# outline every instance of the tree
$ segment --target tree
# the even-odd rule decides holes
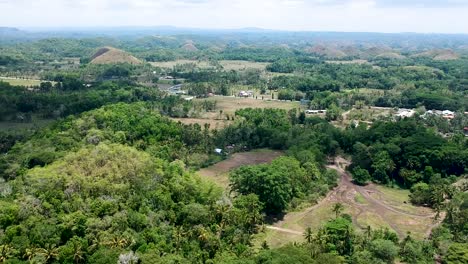
[[[14,253],[14,248],[9,245],[0,245],[0,263],[6,262],[9,259],[13,257]]]
[[[311,227],[307,227],[305,230],[304,234],[304,238],[305,238],[307,243],[310,244],[312,243],[313,237],[313,233]]]
[[[361,185],[366,185],[372,178],[368,171],[366,169],[362,169],[362,168],[358,166],[353,169],[352,174],[353,180],[356,184]]]
[[[339,108],[336,104],[332,104],[327,110],[326,115],[326,119],[329,121],[341,120],[342,118],[342,112],[341,108]]]
[[[251,194],[256,194],[261,202],[265,205],[265,211],[269,213],[278,213],[286,209],[289,203],[293,198],[302,195],[305,191],[303,182],[306,178],[305,170],[301,167],[298,161],[293,158],[287,157],[282,157],[275,160],[268,165],[245,166],[235,170],[230,175],[232,190],[244,195]]]
[[[384,261],[388,263],[393,263],[394,259],[398,256],[398,248],[392,241],[381,239],[377,239],[373,241],[372,241],[370,245],[370,250],[375,257]]]
[[[390,180],[389,174],[390,175],[391,175],[395,168],[395,164],[387,151],[381,151],[377,153],[373,159],[372,167],[374,170],[373,177],[377,180],[384,184],[389,182]]]
[[[44,92],[49,92],[51,90],[53,86],[51,82],[41,82],[40,85],[40,90]]]
[[[344,208],[343,204],[339,203],[335,203],[332,209],[332,210],[335,214],[335,218],[339,218],[338,217],[344,209]]]
[[[411,187],[411,192],[409,196],[412,203],[419,205],[425,205],[430,204],[432,195],[430,186],[426,183],[421,182],[416,184]]]
[[[453,243],[449,248],[445,257],[444,258],[444,262],[448,264],[459,264],[468,263],[468,243]]]
[[[59,255],[59,251],[57,247],[54,245],[47,244],[45,247],[46,248],[42,248],[38,249],[38,255],[42,256],[45,260],[47,264],[48,263],[52,262],[57,259],[58,259]]]

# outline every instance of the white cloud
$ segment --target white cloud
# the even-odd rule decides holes
[[[35,26],[59,27],[70,26],[144,26],[171,25],[185,27],[224,28],[259,27],[292,30],[339,31],[422,32],[468,33],[468,0],[302,0],[148,0],[0,0],[0,9],[3,13],[0,17],[0,26],[30,27]]]

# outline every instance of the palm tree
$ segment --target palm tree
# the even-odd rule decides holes
[[[85,253],[82,249],[81,245],[76,245],[74,248],[74,253],[73,258],[75,262],[77,264],[84,260],[84,257]]]
[[[304,233],[304,236],[308,244],[311,244],[313,239],[313,233],[311,227],[307,227]]]
[[[181,246],[181,242],[184,237],[186,234],[181,226],[177,226],[179,227],[176,227],[173,233],[173,237],[175,240],[176,246],[176,250],[179,251]]]
[[[343,204],[339,203],[336,203],[333,207],[332,211],[335,213],[336,217],[337,219],[338,217],[344,209],[344,208]]]
[[[45,248],[42,248],[38,249],[38,254],[43,256],[46,262],[47,263],[48,263],[55,259],[58,259],[59,253],[58,248],[54,245],[47,244]]]
[[[120,238],[116,236],[112,238],[113,239],[106,244],[109,244],[111,248],[123,248],[127,246],[128,244],[128,240],[125,238]]]
[[[0,263],[2,263],[4,262],[13,256],[14,250],[14,248],[9,245],[0,245]]]
[[[28,259],[28,261],[30,261],[37,255],[38,251],[38,249],[34,247],[33,248],[29,248],[25,250],[25,252],[24,257]]]

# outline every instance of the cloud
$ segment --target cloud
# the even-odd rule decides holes
[[[402,7],[409,8],[413,7],[422,8],[447,8],[468,6],[468,0],[376,0],[376,5],[379,7]]]
[[[49,27],[92,26],[144,26],[171,25],[183,27],[224,28],[260,27],[274,29],[328,31],[363,31],[396,32],[406,31],[421,32],[461,32],[468,33],[468,22],[466,14],[468,13],[468,0],[299,0],[109,0],[0,0],[0,8],[2,12],[0,19],[0,25],[21,27],[44,26]]]

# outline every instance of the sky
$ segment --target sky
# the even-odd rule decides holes
[[[218,29],[227,29],[251,27],[296,31],[334,31],[357,32],[408,32],[431,33],[468,33],[468,0],[0,0],[0,26],[25,28],[30,27],[108,27],[131,26],[157,26],[166,25],[182,27]]]

